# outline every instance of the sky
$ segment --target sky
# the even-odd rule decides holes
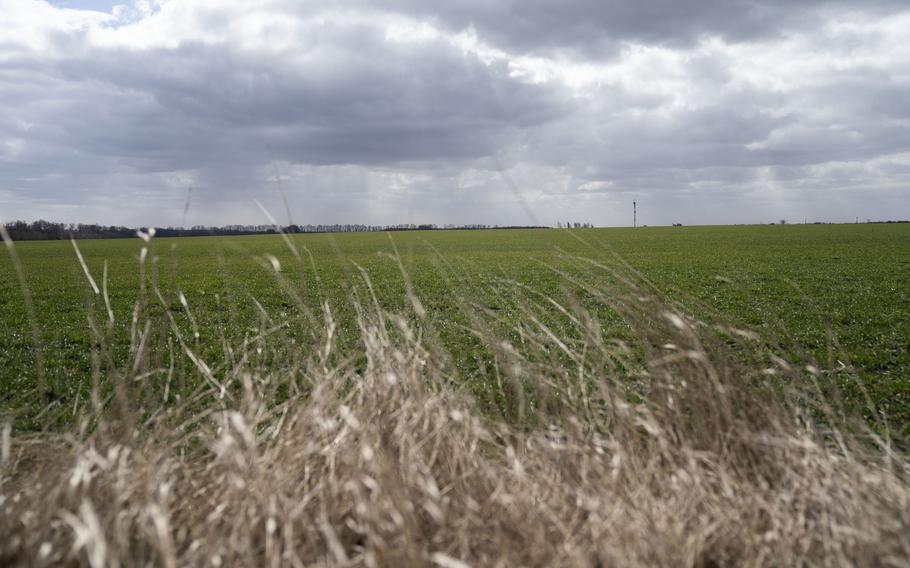
[[[39,219],[138,226],[268,223],[257,201],[284,223],[555,224],[568,221],[618,227],[632,224],[632,201],[637,202],[639,224],[714,224],[909,219],[910,207],[910,4],[904,0],[340,0],[332,2],[307,0],[0,0],[0,221]]]

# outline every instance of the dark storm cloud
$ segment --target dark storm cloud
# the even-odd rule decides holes
[[[539,52],[556,49],[576,50],[588,55],[604,55],[615,51],[623,41],[674,47],[688,47],[705,36],[715,36],[734,42],[780,37],[789,31],[815,25],[825,16],[850,11],[883,14],[906,8],[906,3],[901,0],[872,0],[865,2],[842,0],[585,0],[505,0],[501,1],[469,0],[436,3],[417,0],[388,0],[387,5],[406,12],[426,15],[456,31],[473,27],[482,38],[507,49],[528,52]]]
[[[308,45],[287,60],[275,60],[220,44],[184,43],[173,49],[130,50],[96,49],[60,59],[44,70],[32,93],[24,84],[9,99],[23,101],[14,112],[47,127],[31,133],[31,140],[64,145],[98,157],[117,156],[138,169],[181,169],[225,162],[277,160],[319,164],[354,163],[366,165],[468,159],[489,155],[510,140],[515,131],[554,119],[567,110],[558,90],[546,85],[530,85],[510,79],[505,65],[486,65],[437,41],[414,46],[389,44],[372,28],[358,27],[319,41],[329,45]],[[61,104],[49,104],[39,92],[50,89],[62,98]]]

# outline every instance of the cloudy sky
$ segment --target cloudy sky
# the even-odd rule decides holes
[[[705,224],[910,218],[910,4],[905,0],[357,0],[344,1],[276,0],[0,0],[0,221],[20,218],[139,225],[181,225],[189,187],[194,188],[186,224],[265,223],[255,199],[284,219],[283,192],[295,222],[553,224],[570,219],[604,225],[631,225],[631,202],[638,201],[642,224]]]

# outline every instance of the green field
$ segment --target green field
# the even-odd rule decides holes
[[[321,322],[320,308],[326,301],[339,323],[339,345],[357,356],[356,304],[373,304],[363,276],[368,275],[379,306],[395,313],[412,313],[401,266],[443,345],[452,356],[452,366],[467,388],[494,407],[501,395],[490,376],[490,356],[471,333],[479,315],[504,329],[531,313],[548,325],[560,326],[560,314],[549,300],[578,303],[601,321],[607,333],[624,339],[626,328],[611,305],[584,291],[584,285],[604,289],[614,269],[649,283],[691,315],[749,329],[781,344],[782,352],[801,362],[816,360],[822,369],[855,368],[879,412],[905,431],[910,421],[910,225],[771,226],[561,230],[510,230],[291,235],[299,260],[279,236],[154,239],[142,273],[139,258],[143,243],[139,239],[78,242],[90,271],[100,289],[107,262],[107,287],[115,323],[108,328],[108,314],[101,295],[94,295],[69,242],[20,242],[15,246],[33,302],[38,335],[35,339],[10,254],[0,254],[0,409],[24,428],[65,422],[85,400],[95,369],[128,361],[131,339],[143,334],[155,347],[143,367],[153,370],[189,364],[180,357],[172,364],[175,341],[166,310],[194,350],[207,360],[224,361],[228,346],[275,327],[303,350],[317,348],[307,343],[306,311]],[[137,300],[143,313],[160,316],[154,326],[130,331]],[[103,357],[97,354],[101,335],[110,348]],[[281,264],[278,279],[268,254]],[[859,391],[848,385],[848,396],[860,400]],[[190,310],[182,307],[178,293],[183,292]]]

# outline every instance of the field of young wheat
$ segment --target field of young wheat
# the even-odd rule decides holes
[[[222,359],[227,347],[256,336],[262,325],[304,345],[312,331],[310,319],[327,304],[338,321],[337,340],[343,352],[360,350],[357,304],[405,314],[410,312],[409,292],[417,298],[464,384],[491,404],[498,394],[490,368],[492,357],[477,338],[471,322],[481,316],[507,334],[532,316],[562,334],[565,321],[552,301],[565,302],[567,294],[597,317],[606,335],[628,340],[632,333],[614,308],[594,299],[586,287],[600,288],[609,272],[634,273],[687,314],[749,329],[836,376],[858,375],[880,414],[902,428],[910,422],[910,226],[901,225],[792,226],[613,229],[572,231],[524,230],[290,235],[291,247],[279,236],[129,240],[79,241],[79,248],[98,292],[93,290],[70,242],[22,242],[16,248],[35,313],[31,319],[9,254],[0,258],[0,384],[5,392],[2,407],[24,426],[41,427],[71,419],[85,403],[96,365],[125,364],[140,335],[153,362],[144,361],[150,383],[158,384],[180,330],[184,341],[204,359]],[[152,321],[148,330],[136,327],[134,315],[137,308]],[[863,398],[852,381],[840,385],[857,401]],[[102,337],[108,352],[98,361],[97,347]],[[174,367],[194,369],[192,362],[177,360]]]

